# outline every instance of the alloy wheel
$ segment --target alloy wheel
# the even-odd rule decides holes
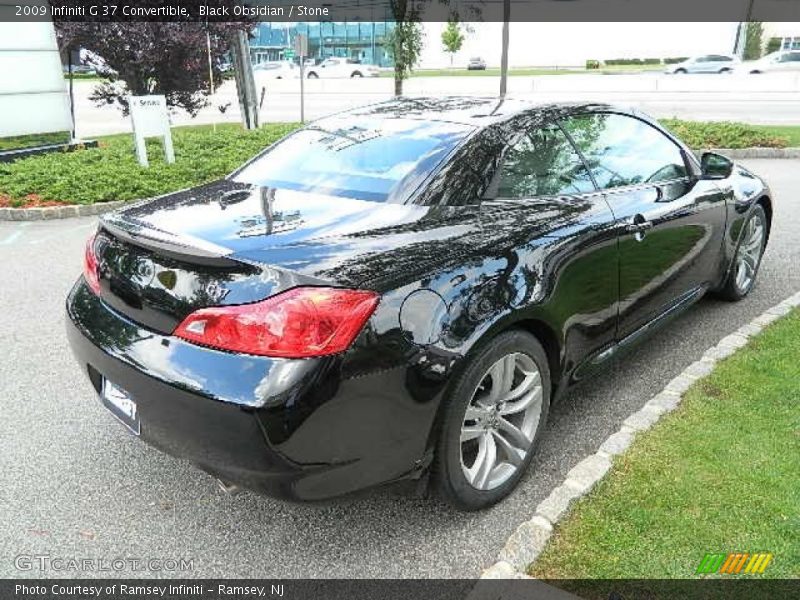
[[[464,476],[472,487],[481,490],[495,489],[511,478],[524,463],[531,446],[541,418],[543,391],[540,372],[533,358],[523,353],[511,353],[496,361],[482,377],[466,409],[460,435],[461,449],[461,465]]]
[[[736,265],[735,284],[740,292],[746,292],[753,285],[763,250],[765,231],[764,222],[758,213],[754,213],[753,217],[747,222],[737,254]]]

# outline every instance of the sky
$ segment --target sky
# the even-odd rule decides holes
[[[515,22],[510,24],[509,61],[511,66],[582,66],[587,59],[640,58],[658,58],[688,56],[707,53],[729,53],[733,51],[737,23],[537,23]],[[464,23],[474,31],[467,34],[462,50],[454,55],[453,66],[464,66],[471,56],[481,56],[491,66],[499,66],[502,23]],[[426,41],[420,67],[433,68],[449,66],[451,58],[442,52],[441,33],[445,23],[425,23]]]

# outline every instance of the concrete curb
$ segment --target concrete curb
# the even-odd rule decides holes
[[[733,159],[800,159],[800,148],[796,147],[790,148],[780,148],[754,147],[753,148],[731,149],[702,149],[697,151],[698,155],[704,152],[709,151],[721,154]]]
[[[123,201],[116,201],[83,205],[67,205],[59,207],[27,208],[0,208],[0,221],[34,221],[98,215],[113,210],[127,203]],[[733,159],[753,159],[757,158],[778,159],[800,159],[800,148],[747,148],[745,149],[705,149],[697,150],[698,155],[706,151],[713,151],[727,156]]]
[[[482,572],[481,578],[494,579],[528,578],[527,569],[538,557],[545,548],[553,532],[553,527],[566,516],[573,502],[588,493],[610,470],[613,457],[622,453],[629,447],[636,435],[649,429],[663,416],[679,407],[683,395],[695,382],[711,373],[717,363],[746,345],[750,338],[758,334],[768,325],[800,305],[799,291],[752,320],[708,349],[699,360],[689,365],[637,411],[624,420],[619,430],[608,437],[599,447],[596,453],[586,457],[568,472],[562,484],[554,489],[536,508],[533,517],[519,525],[499,553],[497,562]]]
[[[124,201],[116,201],[112,202],[107,202],[83,205],[68,205],[56,207],[28,208],[0,208],[0,221],[34,221],[59,219],[88,216],[97,215],[108,212],[120,207],[127,203]]]

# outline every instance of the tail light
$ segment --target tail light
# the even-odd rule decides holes
[[[349,347],[377,306],[379,299],[377,294],[371,291],[314,287],[297,287],[257,303],[243,305],[203,308],[189,315],[174,331],[174,335],[190,342],[214,348],[257,355],[288,358],[302,358],[322,356],[342,352]]]
[[[95,247],[96,234],[92,234],[86,243],[84,255],[83,272],[84,277],[91,290],[96,294],[100,294],[100,287],[98,261],[95,251]]]

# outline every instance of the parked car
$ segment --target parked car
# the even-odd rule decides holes
[[[253,66],[253,70],[254,76],[258,79],[290,79],[299,77],[299,67],[290,61],[265,61],[257,64]]]
[[[280,497],[310,502],[388,483],[407,482],[423,491],[429,483],[459,510],[483,509],[508,496],[528,469],[551,407],[573,383],[607,370],[627,352],[709,292],[734,301],[749,295],[755,283],[773,215],[770,189],[756,175],[719,154],[705,153],[699,161],[688,147],[644,114],[603,105],[532,105],[483,98],[399,99],[318,120],[280,140],[224,179],[106,213],[86,245],[84,271],[67,298],[68,338],[80,366],[105,405],[130,431],[164,451],[190,460],[221,480]]]
[[[375,77],[379,75],[380,71],[379,67],[373,65],[361,63],[352,59],[340,58],[328,58],[320,63],[319,65],[306,67],[306,77],[311,79],[323,77],[324,78],[350,78]]]
[[[486,70],[486,62],[480,57],[474,57],[469,60],[467,67],[468,70]]]
[[[800,71],[800,50],[789,50],[775,52],[767,55],[758,60],[744,62],[737,71],[742,73],[757,74],[772,72]]]
[[[708,73],[730,73],[740,64],[740,60],[735,55],[721,54],[711,54],[688,58],[687,60],[667,66],[665,72],[669,74]]]

